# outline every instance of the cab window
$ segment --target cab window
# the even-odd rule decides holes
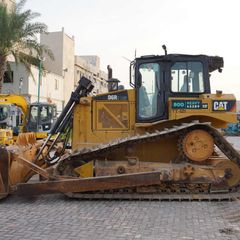
[[[53,108],[49,109],[49,106],[40,106],[40,122],[46,122],[50,120],[51,120],[52,116],[52,109]]]
[[[176,62],[171,68],[171,88],[172,92],[193,93],[203,93],[204,91],[203,69],[203,66],[201,62],[192,62],[188,61],[190,62]]]
[[[157,116],[157,96],[159,92],[160,84],[160,68],[159,64],[155,63],[148,63],[144,64],[139,65],[139,77],[140,85],[138,91],[138,114],[140,118],[149,119],[147,118],[152,118]]]
[[[6,119],[7,119],[9,110],[8,106],[0,106],[0,121],[2,121]]]
[[[37,123],[38,115],[38,106],[31,106],[30,111],[30,122],[32,122]]]

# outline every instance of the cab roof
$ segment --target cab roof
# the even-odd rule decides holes
[[[202,55],[203,54],[198,55],[180,54],[169,54],[165,55],[147,55],[134,59],[137,61],[145,60],[164,61],[168,61],[172,62],[179,61],[189,61],[187,60],[199,61],[197,60],[204,62],[208,65],[209,72],[211,72],[217,70],[221,70],[224,66],[224,62],[223,58],[218,56],[214,56]]]

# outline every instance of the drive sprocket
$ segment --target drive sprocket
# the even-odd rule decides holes
[[[210,157],[211,157],[214,151],[214,140],[212,136],[206,131],[201,129],[197,129],[190,131],[185,134],[181,141],[181,148],[184,154],[189,160],[200,163],[206,160]]]

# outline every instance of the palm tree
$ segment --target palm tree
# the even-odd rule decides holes
[[[12,10],[8,11],[4,4],[0,3],[0,93],[2,86],[5,70],[10,69],[10,65],[8,61],[8,56],[13,56],[17,65],[20,63],[24,65],[28,72],[32,75],[31,70],[31,65],[38,65],[40,60],[38,58],[43,55],[43,53],[47,54],[53,60],[53,55],[51,50],[47,46],[39,44],[36,34],[47,33],[47,27],[44,23],[36,22],[32,22],[32,20],[41,15],[30,10],[23,11],[24,3],[25,5],[26,0],[20,0],[20,2],[15,5]]]

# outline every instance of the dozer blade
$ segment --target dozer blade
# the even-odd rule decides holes
[[[20,133],[17,138],[16,143],[18,145],[23,146],[32,145],[36,143],[36,137],[35,133],[31,132],[27,133]]]
[[[147,186],[150,185],[158,184],[161,182],[160,178],[161,172],[146,172],[144,173],[125,174],[113,176],[94,177],[82,179],[80,178],[64,179],[52,181],[39,182],[35,183],[21,183],[17,184],[16,189],[16,193],[19,195],[31,195],[48,194],[59,193],[59,192],[63,193],[67,193],[71,192],[74,193],[103,190],[118,189],[129,187]]]
[[[8,195],[9,191],[9,156],[8,152],[5,147],[0,146],[0,199],[4,198]]]

